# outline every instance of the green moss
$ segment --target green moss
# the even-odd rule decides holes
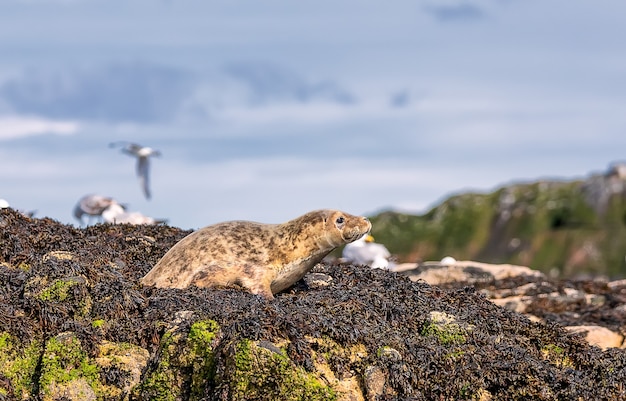
[[[186,338],[180,333],[167,332],[162,338],[158,358],[158,365],[146,377],[137,390],[143,398],[161,401],[171,401],[183,397],[190,400],[196,400],[202,398],[206,384],[213,381],[215,367],[213,347],[213,342],[219,330],[219,325],[213,320],[203,320],[193,323]]]
[[[21,344],[18,339],[3,331],[0,335],[0,375],[8,379],[14,391],[15,398],[20,399],[32,398],[34,386],[32,379],[40,356],[42,351],[42,346],[40,341],[34,340],[27,345]]]
[[[568,356],[563,348],[554,344],[548,344],[541,348],[541,352],[544,358],[554,365],[560,368],[573,368],[574,366],[573,362]]]
[[[69,291],[72,286],[76,284],[76,282],[70,279],[66,280],[56,280],[49,286],[42,291],[39,295],[39,299],[43,301],[65,301],[69,295]]]
[[[155,369],[151,371],[137,388],[136,390],[141,393],[143,399],[148,399],[156,401],[173,401],[180,397],[182,391],[181,387],[181,383],[177,375],[176,370],[171,364],[171,360],[175,357],[177,344],[180,339],[180,334],[175,335],[170,332],[166,332],[161,339],[160,348],[158,358],[158,364]]]
[[[215,374],[215,365],[213,347],[214,340],[219,330],[219,326],[215,321],[209,320],[197,321],[191,326],[187,341],[190,352],[187,354],[189,358],[189,364],[192,368],[191,381],[190,399],[201,399],[207,382],[212,382]]]
[[[429,323],[424,326],[421,331],[421,335],[426,336],[435,336],[438,340],[440,344],[445,345],[464,343],[466,339],[465,335],[460,332],[456,329],[448,327],[442,327],[435,324]]]
[[[446,354],[446,357],[451,359],[455,360],[464,356],[466,352],[463,350],[459,348],[457,348],[453,350],[453,351]]]
[[[87,354],[82,348],[80,341],[71,333],[63,333],[47,341],[44,354],[41,363],[41,374],[39,384],[40,390],[45,398],[50,396],[60,388],[71,388],[76,381],[84,380],[94,393],[98,394],[101,390],[101,386],[99,380],[99,369],[97,365],[90,360]]]
[[[430,315],[430,320],[424,324],[420,332],[421,335],[426,336],[433,336],[437,338],[440,344],[445,345],[461,344],[465,343],[467,330],[472,327],[464,328],[459,324],[455,322],[455,317],[443,312],[433,311]]]
[[[34,282],[32,287],[29,291],[29,295],[43,302],[64,302],[73,309],[75,318],[81,318],[87,316],[91,310],[92,306],[92,299],[85,287],[85,280],[80,277],[70,277],[55,280],[48,284],[46,279],[40,279],[39,282]],[[38,289],[39,285],[43,289]],[[73,290],[73,286],[78,288]]]
[[[92,321],[92,327],[95,328],[100,328],[104,326],[105,321],[101,319],[97,319]]]
[[[31,267],[30,266],[29,264],[22,262],[20,262],[17,267],[19,269],[25,271],[29,271]]]
[[[237,344],[232,369],[228,369],[229,376],[225,378],[230,389],[230,400],[273,400],[278,399],[287,401],[292,400],[336,400],[337,397],[333,389],[325,386],[313,375],[294,365],[283,350],[278,354],[263,347],[259,347],[250,340],[244,339]]]

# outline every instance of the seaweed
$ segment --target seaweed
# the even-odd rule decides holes
[[[314,271],[332,277],[328,285],[309,289],[302,281],[270,302],[237,288],[196,288],[177,289],[144,287],[138,282],[170,247],[190,232],[167,226],[96,225],[80,229],[48,219],[31,219],[11,210],[0,210],[0,377],[0,398],[45,399],[53,388],[75,385],[80,391],[98,399],[204,399],[209,400],[297,398],[339,399],[351,391],[359,391],[368,399],[388,400],[403,399],[515,399],[625,399],[626,351],[618,349],[601,350],[586,343],[580,336],[567,333],[558,322],[569,322],[573,309],[585,319],[605,320],[610,327],[622,327],[615,307],[624,304],[624,290],[595,283],[543,281],[546,289],[583,286],[605,300],[592,305],[536,305],[536,311],[552,317],[545,325],[493,304],[478,290],[495,287],[513,288],[521,282],[477,283],[475,287],[435,287],[394,273],[344,264],[322,263]],[[126,360],[128,353],[137,360]]]

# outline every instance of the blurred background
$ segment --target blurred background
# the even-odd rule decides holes
[[[580,178],[626,157],[626,41],[626,3],[619,1],[450,0],[374,2],[359,0],[332,1],[83,0],[1,0],[0,5],[0,195],[14,207],[73,224],[72,209],[81,196],[91,193],[111,196],[132,208],[182,228],[197,228],[223,220],[242,219],[279,223],[317,208],[338,208],[354,214],[373,214],[385,209],[421,213],[452,193],[468,190],[488,191],[507,182],[545,177]],[[135,175],[135,160],[107,146],[114,141],[131,141],[160,150],[163,156],[151,160],[152,200],[145,200]]]

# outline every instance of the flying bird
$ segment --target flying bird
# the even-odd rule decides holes
[[[161,156],[161,152],[152,148],[143,146],[135,143],[120,141],[122,142],[114,142],[109,144],[109,147],[120,147],[122,152],[137,158],[136,172],[140,182],[141,187],[146,198],[148,201],[151,197],[149,185],[149,158],[152,156],[159,157]]]
[[[91,223],[92,217],[101,218],[104,210],[112,204],[117,204],[117,201],[110,197],[94,194],[90,194],[84,196],[79,200],[74,209],[74,216],[83,226],[84,222],[83,217],[85,215],[89,216],[88,223]]]

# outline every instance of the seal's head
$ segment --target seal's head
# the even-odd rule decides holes
[[[354,216],[338,210],[324,210],[323,215],[325,227],[324,233],[324,237],[333,248],[352,242],[369,233],[372,227],[370,222],[366,217]]]

